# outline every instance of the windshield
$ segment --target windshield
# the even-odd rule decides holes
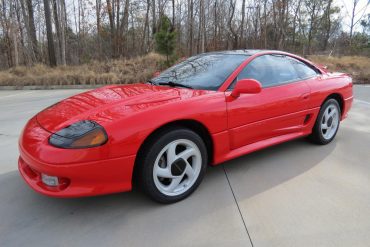
[[[241,54],[204,54],[192,57],[162,72],[159,76],[152,79],[151,82],[155,84],[163,84],[170,83],[169,86],[177,86],[174,84],[179,84],[196,89],[213,90],[217,90],[224,82],[228,77],[248,56]]]

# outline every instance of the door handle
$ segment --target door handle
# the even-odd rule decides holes
[[[304,101],[305,100],[309,99],[310,94],[309,93],[305,93],[301,95],[301,97]]]

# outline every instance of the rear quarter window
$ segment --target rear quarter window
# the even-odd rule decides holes
[[[305,79],[308,78],[313,77],[319,74],[318,70],[314,68],[313,68],[309,65],[308,65],[303,62],[298,60],[291,57],[287,58],[289,59],[294,67],[298,74],[301,79]]]

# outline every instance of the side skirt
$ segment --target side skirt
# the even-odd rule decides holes
[[[234,149],[224,155],[221,156],[216,159],[213,165],[217,165],[228,160],[234,159],[234,158],[254,152],[262,149],[268,147],[282,143],[291,140],[301,137],[306,136],[311,133],[299,132],[295,132],[297,133],[292,133],[276,137],[271,138],[253,143],[236,149]]]

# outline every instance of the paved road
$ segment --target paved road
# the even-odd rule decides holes
[[[204,246],[317,246],[369,246],[370,240],[370,87],[358,87],[354,88],[356,100],[348,119],[343,123],[335,141],[326,146],[316,146],[303,140],[296,140],[245,156],[208,170],[206,177],[199,189],[188,199],[173,205],[159,205],[150,201],[138,192],[134,192],[90,198],[76,199],[57,199],[45,197],[35,193],[24,184],[16,169],[18,136],[27,119],[43,108],[63,98],[81,92],[77,90],[31,91],[0,91],[0,246]]]

